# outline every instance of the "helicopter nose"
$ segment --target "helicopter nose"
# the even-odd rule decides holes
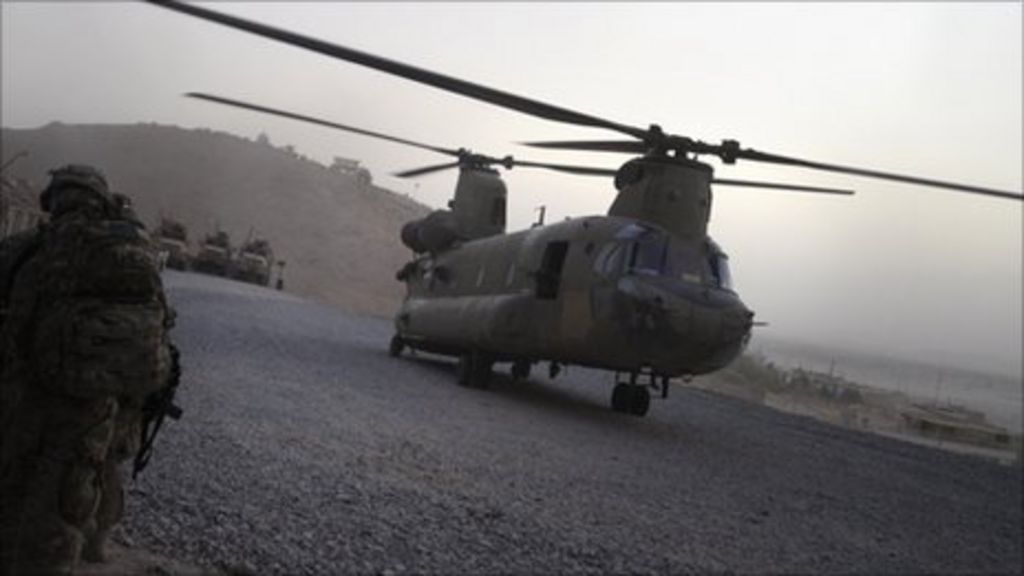
[[[723,314],[722,325],[722,341],[726,344],[730,344],[741,343],[744,347],[749,340],[753,323],[754,313],[740,303],[738,308],[727,312]]]

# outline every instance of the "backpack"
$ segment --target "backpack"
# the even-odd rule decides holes
[[[155,245],[139,223],[120,218],[100,219],[72,215],[47,226],[43,231],[41,245],[33,259],[35,289],[37,293],[30,347],[34,373],[45,389],[73,397],[88,398],[111,395],[143,398],[167,385],[171,364],[167,331],[173,323],[173,316],[164,298]]]

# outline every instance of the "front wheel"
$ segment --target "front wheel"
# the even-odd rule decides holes
[[[650,394],[648,388],[644,386],[631,386],[631,391],[629,412],[636,416],[641,417],[646,415],[650,406]]]

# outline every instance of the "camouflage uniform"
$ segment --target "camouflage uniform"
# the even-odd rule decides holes
[[[174,317],[164,301],[153,245],[123,198],[111,195],[102,174],[87,166],[69,166],[56,171],[39,201],[52,220],[28,234],[13,237],[0,244],[0,290],[5,308],[0,329],[2,426],[0,567],[4,573],[71,573],[84,553],[86,560],[101,561],[108,532],[123,516],[123,495],[118,465],[137,451],[142,433],[142,409],[145,399],[167,384],[170,367],[170,345],[166,335]]]

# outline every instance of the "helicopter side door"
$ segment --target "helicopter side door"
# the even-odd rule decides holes
[[[547,244],[543,253],[541,264],[535,275],[535,297],[541,300],[557,300],[562,281],[562,274],[569,245],[568,241],[552,241]]]

